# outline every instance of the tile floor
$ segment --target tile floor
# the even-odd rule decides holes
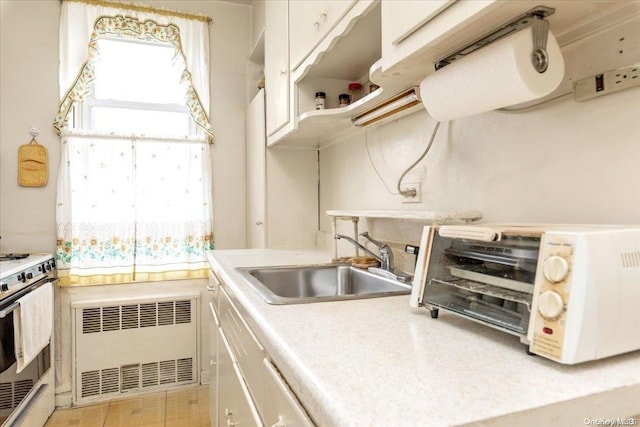
[[[57,409],[48,420],[44,427],[127,427],[131,426],[154,427],[209,427],[208,392],[207,385],[193,388],[169,391],[140,396],[87,406],[65,409]]]

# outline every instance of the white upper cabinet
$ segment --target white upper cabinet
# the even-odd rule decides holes
[[[289,54],[288,1],[267,1],[265,5],[265,71],[266,105],[266,127],[267,135],[273,134],[290,122],[290,83]]]
[[[403,42],[404,40],[457,0],[439,0],[425,1],[403,0],[394,0],[392,4],[385,0],[382,4],[386,3],[384,21],[386,25],[385,32],[385,36],[390,40],[392,45],[396,46]]]
[[[561,89],[566,92],[571,91],[571,81],[589,76],[595,71],[586,63],[584,67],[580,62],[594,62],[580,59],[593,45],[598,52],[592,59],[607,56],[606,64],[599,71],[620,67],[619,60],[612,57],[622,56],[616,42],[625,36],[616,36],[614,32],[629,33],[621,24],[628,20],[637,19],[640,2],[614,1],[519,0],[515,1],[491,0],[436,0],[430,1],[394,0],[382,0],[381,37],[382,56],[379,73],[374,80],[384,88],[385,84],[401,79],[409,84],[417,85],[429,74],[435,72],[435,63],[539,6],[551,8],[555,12],[546,18],[550,25],[550,29],[560,45],[565,60],[566,76]],[[636,59],[628,57],[621,65],[633,64]]]
[[[469,41],[470,33],[464,28],[467,24],[478,20],[489,11],[504,6],[504,2],[493,0],[476,0],[472,1],[454,0],[422,1],[402,0],[382,0],[382,71],[386,72],[396,67],[393,72],[408,75],[414,72],[424,74],[424,64],[427,63],[431,68],[433,60],[431,55],[444,56],[449,53],[443,46],[455,46],[456,42],[463,43]],[[510,7],[505,9],[505,20],[511,15],[506,9],[514,9]],[[487,25],[487,30],[496,22],[492,19]],[[407,63],[408,58],[414,59]],[[513,3],[527,3],[518,1]],[[423,54],[428,53],[428,57]]]
[[[291,36],[290,40],[291,70],[295,70],[307,57],[310,53],[333,28],[336,24],[353,6],[356,0],[322,0],[318,1],[302,0],[289,0],[289,28]]]
[[[268,145],[320,147],[353,128],[352,119],[379,106],[400,93],[420,85],[424,78],[435,71],[435,63],[462,49],[540,6],[551,8],[555,12],[546,18],[562,50],[565,63],[565,77],[559,88],[548,96],[556,96],[572,92],[572,82],[593,75],[593,61],[598,61],[598,72],[637,63],[636,48],[624,47],[621,42],[637,46],[635,34],[627,25],[634,26],[640,15],[640,1],[492,0],[272,0],[266,2],[266,21],[267,25],[265,69],[266,76]],[[339,94],[348,93],[351,82],[361,83],[363,90],[353,94],[351,104],[344,106],[338,104]],[[314,96],[318,91],[326,94],[326,109],[316,110]],[[370,93],[369,86],[380,88]]]

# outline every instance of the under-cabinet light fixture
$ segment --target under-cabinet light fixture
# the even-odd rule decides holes
[[[415,106],[423,107],[416,88],[414,87],[391,98],[363,113],[352,118],[352,123],[356,126],[367,126],[380,123],[384,120],[401,112],[409,113]]]

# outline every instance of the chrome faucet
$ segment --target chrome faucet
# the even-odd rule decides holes
[[[368,232],[364,232],[359,235],[364,237],[372,243],[377,246],[381,255],[377,255],[355,240],[347,236],[338,234],[333,235],[335,239],[345,239],[365,252],[380,262],[382,270],[393,271],[393,254],[389,246],[374,239],[369,236]]]
[[[368,249],[358,242],[350,237],[344,235],[336,234],[335,233],[334,238],[334,239],[338,240],[340,239],[344,239],[348,241],[368,254],[374,258],[379,262],[382,264],[382,258]]]
[[[394,267],[393,254],[391,249],[388,245],[378,241],[369,236],[368,232],[364,232],[359,234],[379,248],[381,261],[381,268],[388,271],[393,271]]]

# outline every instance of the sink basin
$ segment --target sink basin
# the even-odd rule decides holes
[[[347,265],[335,264],[321,265],[247,268],[238,268],[239,272],[268,304],[294,304],[379,297],[406,294],[410,293],[411,288],[410,284],[404,283]]]

